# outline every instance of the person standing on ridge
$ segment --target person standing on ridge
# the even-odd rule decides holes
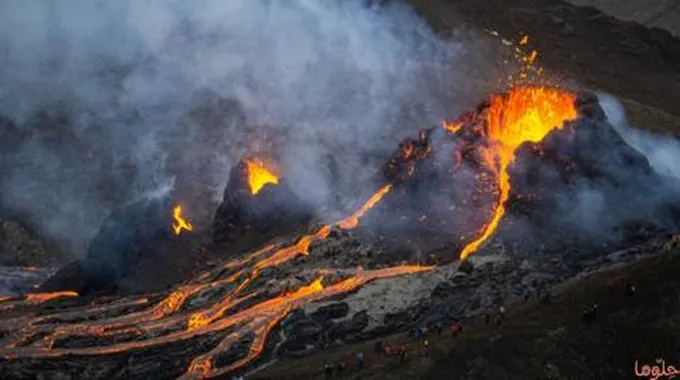
[[[501,325],[505,317],[506,309],[504,305],[501,305],[499,308],[499,313],[497,323],[499,325]]]
[[[326,362],[324,365],[324,368],[326,379],[331,379],[333,374],[333,367],[330,362]]]

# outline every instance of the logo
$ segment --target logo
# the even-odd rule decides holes
[[[666,378],[671,379],[680,374],[680,370],[671,365],[666,368],[665,359],[656,359],[656,363],[661,365],[657,365],[651,366],[646,364],[641,367],[636,359],[634,368],[636,376],[641,377],[647,378],[650,380],[656,380],[662,378]]]

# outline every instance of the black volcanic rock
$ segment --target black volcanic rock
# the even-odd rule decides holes
[[[107,284],[97,284],[93,276],[88,273],[82,261],[75,261],[66,265],[55,274],[40,285],[40,291],[50,292],[55,291],[72,290],[82,294],[86,294],[92,291],[98,291],[104,293],[115,291],[115,285],[112,281]]]
[[[285,178],[279,178],[278,184],[267,184],[256,194],[251,194],[248,182],[248,169],[245,161],[241,160],[232,170],[225,190],[223,200],[215,214],[213,226],[213,243],[220,245],[246,242],[246,245],[255,246],[272,234],[278,235],[293,231],[304,224],[310,221],[313,215],[313,209],[295,194]]]
[[[467,260],[464,261],[463,260],[458,268],[459,271],[467,274],[471,274],[475,269],[474,264],[471,262]]]
[[[511,192],[507,207],[509,216],[526,221],[520,228],[526,228],[527,223],[531,224],[531,236],[549,250],[553,244],[569,244],[571,249],[577,248],[584,251],[595,249],[603,244],[613,244],[627,240],[640,238],[640,228],[644,228],[648,236],[677,224],[677,205],[680,197],[674,195],[677,184],[653,171],[646,156],[629,145],[607,120],[595,97],[582,95],[577,102],[580,117],[560,130],[553,130],[541,142],[525,144],[518,149],[515,162],[510,168]],[[526,238],[526,234],[510,226],[504,226],[503,236],[512,240],[519,236]]]
[[[430,252],[457,244],[458,237],[465,228],[475,228],[468,219],[458,224],[451,211],[464,196],[467,191],[475,186],[472,181],[459,181],[463,177],[454,175],[455,167],[455,149],[441,127],[435,127],[420,130],[416,136],[402,140],[378,173],[375,187],[379,187],[386,182],[391,183],[393,188],[389,195],[382,199],[377,210],[366,215],[361,222],[362,227],[376,230],[381,237],[385,248],[391,253],[390,258],[399,256],[403,260],[427,260],[425,256],[420,257],[422,252]]]
[[[325,322],[332,319],[342,318],[348,314],[350,309],[349,305],[345,302],[340,302],[320,307],[318,310],[310,315],[311,319],[317,320],[321,322]]]
[[[129,205],[113,213],[105,220],[89,246],[86,258],[82,261],[69,264],[48,280],[41,287],[41,291],[73,290],[83,294],[94,292],[106,292],[115,291],[123,282],[128,290],[132,290],[139,285],[145,290],[156,287],[161,287],[175,278],[173,271],[180,270],[182,265],[188,268],[188,263],[180,262],[189,260],[177,260],[178,257],[191,257],[193,249],[189,231],[184,231],[179,235],[175,235],[172,229],[174,203],[168,198],[141,200]],[[167,274],[167,279],[159,277],[162,273]],[[151,266],[155,275],[151,273]]]
[[[590,181],[609,184],[617,187],[637,184],[657,176],[652,170],[646,157],[627,143],[606,119],[595,99],[593,103],[580,104],[581,117],[562,130],[554,130],[538,143],[527,143],[518,149],[514,168],[511,172],[511,177],[525,193],[532,191],[525,186],[544,186],[554,183],[554,179],[545,177],[550,172],[558,176],[564,185],[569,185],[581,178]]]
[[[22,223],[13,219],[4,219],[0,216],[0,264],[12,266],[45,266],[54,265],[55,258],[47,256],[46,243],[35,233]]]
[[[154,249],[156,245],[168,240],[176,240],[171,230],[173,205],[169,199],[155,199],[134,204],[114,213],[104,221],[97,234],[90,244],[86,263],[89,269],[104,276],[121,277],[129,273],[131,266],[139,262],[142,255]]]
[[[331,329],[330,334],[331,339],[344,339],[352,335],[357,334],[363,331],[369,324],[369,317],[366,311],[362,311],[353,315],[351,319],[344,321],[338,323]]]
[[[602,246],[662,233],[680,224],[680,187],[678,181],[663,176],[653,170],[645,155],[631,146],[609,122],[595,95],[584,93],[577,96],[575,104],[579,117],[548,133],[542,141],[535,143],[527,142],[517,149],[515,159],[509,168],[511,189],[509,199],[505,204],[506,212],[495,234],[503,244],[516,245],[520,250],[530,252],[547,249],[578,251],[598,251]],[[390,196],[383,200],[376,225],[393,246],[416,244],[422,253],[437,252],[444,246],[455,246],[459,249],[472,240],[489,221],[498,198],[498,175],[485,164],[483,148],[489,146],[487,118],[489,102],[482,102],[474,111],[466,113],[453,124],[460,126],[454,134],[432,133],[405,140],[380,174],[396,186]],[[368,215],[361,225],[369,224],[373,215]],[[444,254],[443,260],[453,256]],[[416,154],[419,150],[428,154]]]
[[[382,169],[382,175],[389,183],[403,183],[408,182],[415,172],[417,163],[427,158],[431,152],[431,136],[434,132],[436,128],[430,128],[419,131],[417,138],[406,138],[401,141],[397,149],[386,162]]]

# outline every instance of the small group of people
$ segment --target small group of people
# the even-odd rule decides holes
[[[324,372],[327,379],[333,378],[334,373],[341,375],[349,370],[349,364],[351,361],[351,357],[354,356],[355,361],[357,370],[362,370],[364,367],[364,356],[363,352],[359,352],[355,354],[350,353],[342,356],[335,367],[331,362],[326,362],[324,365]]]
[[[421,327],[419,326],[415,326],[410,330],[409,335],[411,339],[416,340],[420,339],[423,343],[424,347],[427,340],[428,332],[431,330],[426,326]],[[449,327],[452,337],[458,336],[463,330],[463,325],[459,320],[455,320]],[[437,322],[432,328],[437,335],[437,337],[442,338],[445,330],[443,322]]]
[[[500,305],[496,314],[494,315],[491,313],[486,313],[485,316],[485,324],[487,325],[491,324],[492,319],[494,320],[495,324],[500,326],[503,322],[504,322],[507,309],[504,305]]]
[[[356,364],[356,370],[362,370],[365,364],[363,351],[355,354],[351,353],[343,355],[335,365],[330,362],[324,363],[324,372],[327,379],[332,378],[335,374],[340,375],[348,371],[353,356]],[[406,363],[409,355],[406,346],[390,343],[379,340],[375,344],[375,350],[377,354],[397,358],[399,363]],[[426,326],[415,326],[409,332],[410,339],[419,340],[423,348],[422,354],[426,356],[430,343],[428,336],[431,329]],[[449,328],[452,338],[457,336],[464,331],[462,322],[457,320],[451,324]],[[442,338],[445,330],[443,323],[439,322],[432,327],[439,337]]]
[[[543,303],[552,303],[552,298],[553,292],[552,285],[548,282],[544,280],[537,279],[533,279],[530,285],[525,288],[522,298],[523,303],[526,303],[530,300],[535,297],[539,301]]]
[[[588,306],[582,313],[582,320],[586,322],[590,322],[597,319],[598,313],[599,308],[597,303],[593,303]],[[625,296],[634,301],[635,301],[637,290],[636,286],[630,282],[626,282],[624,288]],[[617,287],[615,281],[608,281],[606,285],[608,290],[612,293]]]
[[[398,345],[390,343],[385,343],[381,341],[377,341],[375,345],[376,352],[381,355],[384,355],[388,357],[398,357],[400,363],[405,363],[407,358],[407,351],[405,345]]]
[[[452,324],[450,328],[452,337],[455,337],[464,331],[463,326],[460,321],[456,321],[456,322]]]

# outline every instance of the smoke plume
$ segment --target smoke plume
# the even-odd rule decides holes
[[[615,97],[605,94],[598,94],[599,101],[609,121],[616,129],[626,142],[640,151],[647,157],[652,167],[661,175],[670,176],[680,178],[680,167],[677,163],[680,158],[680,136],[666,135],[655,134],[629,125],[626,116],[624,107]]]
[[[578,121],[574,130],[566,134],[555,132],[541,143],[543,153],[540,159],[525,154],[515,168],[515,182],[519,187],[519,194],[538,194],[542,199],[530,214],[519,216],[507,235],[522,237],[523,242],[534,241],[535,245],[582,253],[602,252],[604,247],[628,243],[644,234],[675,230],[680,222],[678,205],[680,190],[677,169],[674,164],[680,156],[680,146],[674,137],[656,134],[632,127],[627,123],[623,106],[615,98],[601,93],[596,99],[600,112]]]
[[[246,150],[275,150],[296,192],[319,205],[328,201],[331,193],[354,194],[371,185],[365,181],[374,171],[372,157],[392,150],[398,140],[421,127],[473,105],[499,78],[493,54],[481,38],[461,31],[453,40],[442,41],[410,10],[402,6],[369,7],[360,1],[322,2],[305,0],[281,2],[259,0],[205,1],[84,1],[4,2],[0,5],[0,147],[2,151],[1,200],[5,207],[26,214],[45,234],[62,239],[71,257],[79,256],[105,217],[122,204],[173,189],[196,221],[208,220],[221,196],[231,166]],[[274,146],[258,145],[264,131],[273,136]],[[328,161],[336,161],[339,173],[330,174]]]

